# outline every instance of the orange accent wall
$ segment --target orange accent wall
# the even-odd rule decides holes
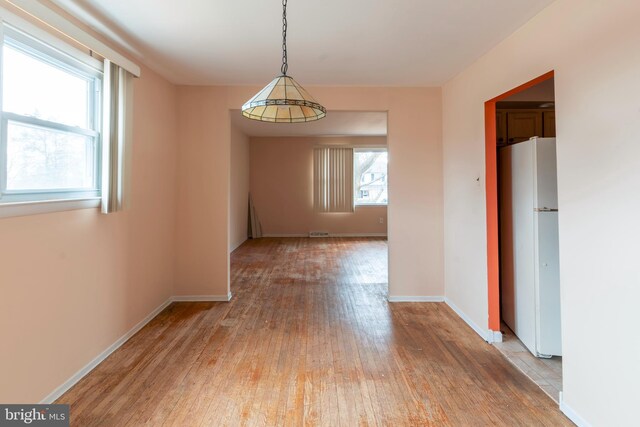
[[[554,77],[553,70],[528,82],[485,102],[485,140],[486,190],[487,251],[488,296],[489,318],[489,330],[500,331],[500,314],[499,265],[500,261],[499,254],[498,194],[497,165],[496,138],[496,102],[504,99]]]

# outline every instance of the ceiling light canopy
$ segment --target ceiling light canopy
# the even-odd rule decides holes
[[[283,52],[281,74],[273,80],[259,92],[242,106],[242,115],[250,119],[267,122],[282,123],[298,123],[318,120],[326,116],[326,109],[320,104],[301,86],[291,77],[287,75],[288,68],[286,39],[287,23],[286,10],[287,0],[283,0]]]

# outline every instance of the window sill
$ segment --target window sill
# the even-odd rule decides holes
[[[0,203],[0,218],[16,217],[66,211],[82,209],[96,208],[100,206],[101,201],[101,197],[90,197],[92,198],[72,199],[35,201],[27,202],[4,203]]]
[[[357,204],[356,203],[355,208],[366,207],[387,207],[388,205],[388,203],[379,203],[377,204],[371,203],[367,204]]]

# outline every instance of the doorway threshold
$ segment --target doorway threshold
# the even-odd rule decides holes
[[[503,342],[497,342],[493,344],[505,357],[509,361],[526,375],[557,403],[559,403],[559,394],[562,389],[562,357],[555,356],[548,359],[544,359],[533,356],[520,340],[515,335],[508,326],[503,323],[500,328],[503,334]]]

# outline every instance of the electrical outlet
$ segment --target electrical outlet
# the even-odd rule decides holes
[[[384,223],[384,219],[383,217],[379,217],[379,223],[382,224]]]

